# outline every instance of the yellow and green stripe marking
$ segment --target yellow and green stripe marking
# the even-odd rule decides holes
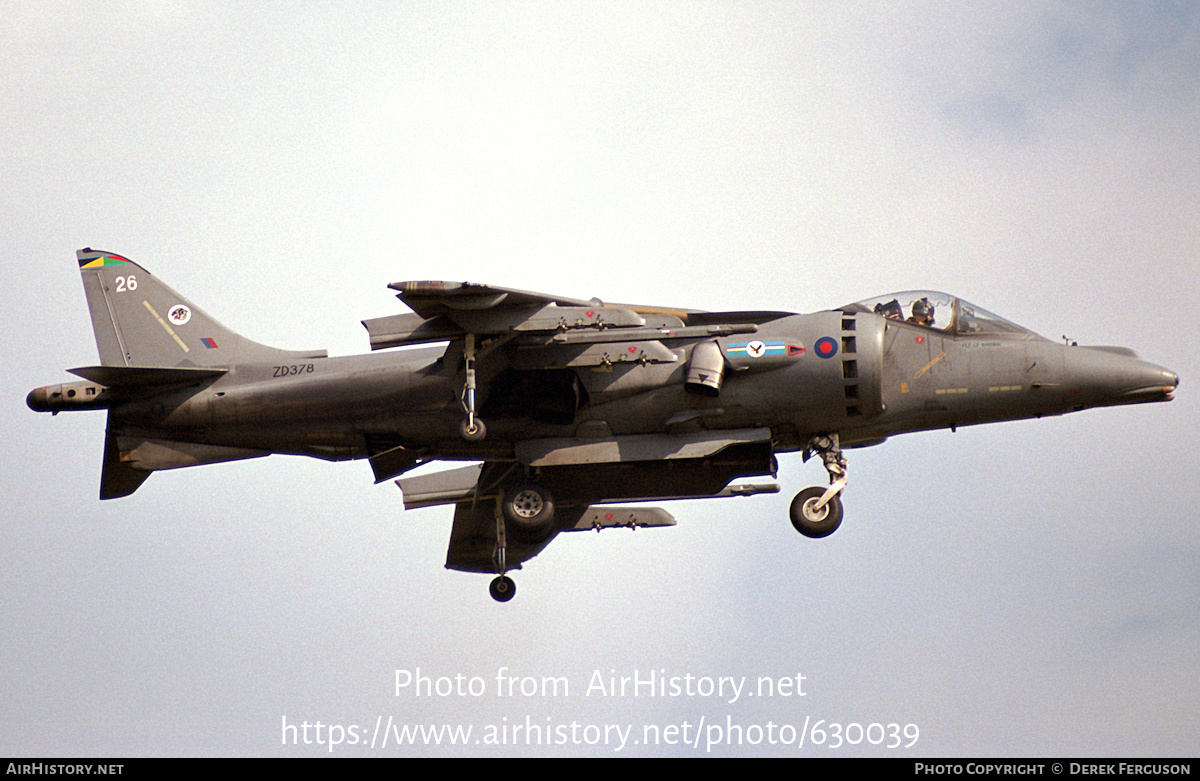
[[[84,259],[79,261],[80,269],[98,268],[108,266],[128,264],[132,264],[132,261],[118,255],[108,254],[96,258]]]

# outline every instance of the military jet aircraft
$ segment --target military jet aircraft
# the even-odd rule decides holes
[[[539,553],[561,531],[674,525],[673,517],[660,508],[616,503],[749,495],[780,490],[775,483],[733,483],[740,478],[775,477],[778,453],[798,451],[821,457],[831,484],[800,491],[790,505],[790,521],[801,534],[820,539],[842,522],[848,448],[874,445],[902,433],[1066,413],[1091,407],[1171,400],[1179,380],[1174,372],[1140,360],[1129,349],[1056,343],[952,295],[924,291],[899,293],[810,314],[770,311],[711,312],[602,303],[469,283],[414,281],[388,285],[412,312],[364,321],[374,353],[330,358],[321,350],[285,351],[258,344],[231,331],[133,261],[89,248],[77,253],[101,364],[69,370],[83,380],[36,388],[26,400],[34,411],[108,410],[99,498],[125,497],[155,471],[283,453],[333,460],[367,459],[379,483],[431,461],[473,462],[468,466],[398,479],[406,508],[451,504],[455,509],[446,567],[496,574],[489,591],[497,601],[511,600],[516,587],[507,573]]]

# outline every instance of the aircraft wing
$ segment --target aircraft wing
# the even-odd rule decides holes
[[[364,320],[373,350],[406,345],[458,339],[468,334],[487,336],[506,334],[521,338],[520,345],[525,347],[655,340],[665,337],[682,339],[755,332],[758,324],[789,314],[782,312],[736,312],[714,313],[654,306],[606,304],[598,299],[584,300],[480,284],[437,281],[392,282],[388,288],[399,291],[397,295],[414,313]]]
[[[512,470],[512,464],[491,462],[429,474],[398,479],[397,483],[403,491],[405,510],[453,503],[456,508],[447,555],[446,568],[474,572],[494,572],[496,568],[493,558],[497,540],[496,518],[498,485]],[[536,556],[562,531],[580,531],[619,527],[628,528],[675,525],[675,519],[664,510],[654,507],[621,507],[601,505],[579,505],[568,492],[558,500],[561,504],[556,516],[556,528],[540,539],[527,540],[508,538],[506,556],[508,569],[518,569],[522,563]]]
[[[474,283],[460,283],[444,281],[407,281],[388,284],[389,288],[398,291],[397,296],[415,312],[426,318],[466,311],[478,311],[502,307],[542,307],[550,304],[566,307],[594,307],[599,304],[598,300],[587,301]]]
[[[676,525],[674,517],[662,508],[647,506],[619,506],[615,503],[755,495],[780,490],[775,483],[729,486],[731,479],[767,474],[774,469],[770,457],[768,429],[748,429],[729,432],[692,434],[679,436],[631,436],[592,441],[570,440],[531,440],[518,445],[516,462],[491,462],[395,480],[403,491],[406,510],[450,504],[456,507],[446,566],[464,571],[495,572],[493,557],[497,541],[499,498],[523,464],[537,466],[555,501],[554,527],[531,538],[522,538],[510,529],[506,541],[506,566],[512,570],[539,553],[559,532]]]

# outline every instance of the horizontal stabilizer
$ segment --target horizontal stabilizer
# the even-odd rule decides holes
[[[189,384],[224,375],[228,370],[218,368],[162,367],[89,366],[67,370],[72,374],[107,387],[129,387]]]

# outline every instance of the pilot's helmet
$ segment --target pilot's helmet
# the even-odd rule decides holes
[[[912,308],[912,315],[915,317],[924,317],[928,316],[930,325],[934,322],[934,307],[928,298],[922,298],[913,303]]]

